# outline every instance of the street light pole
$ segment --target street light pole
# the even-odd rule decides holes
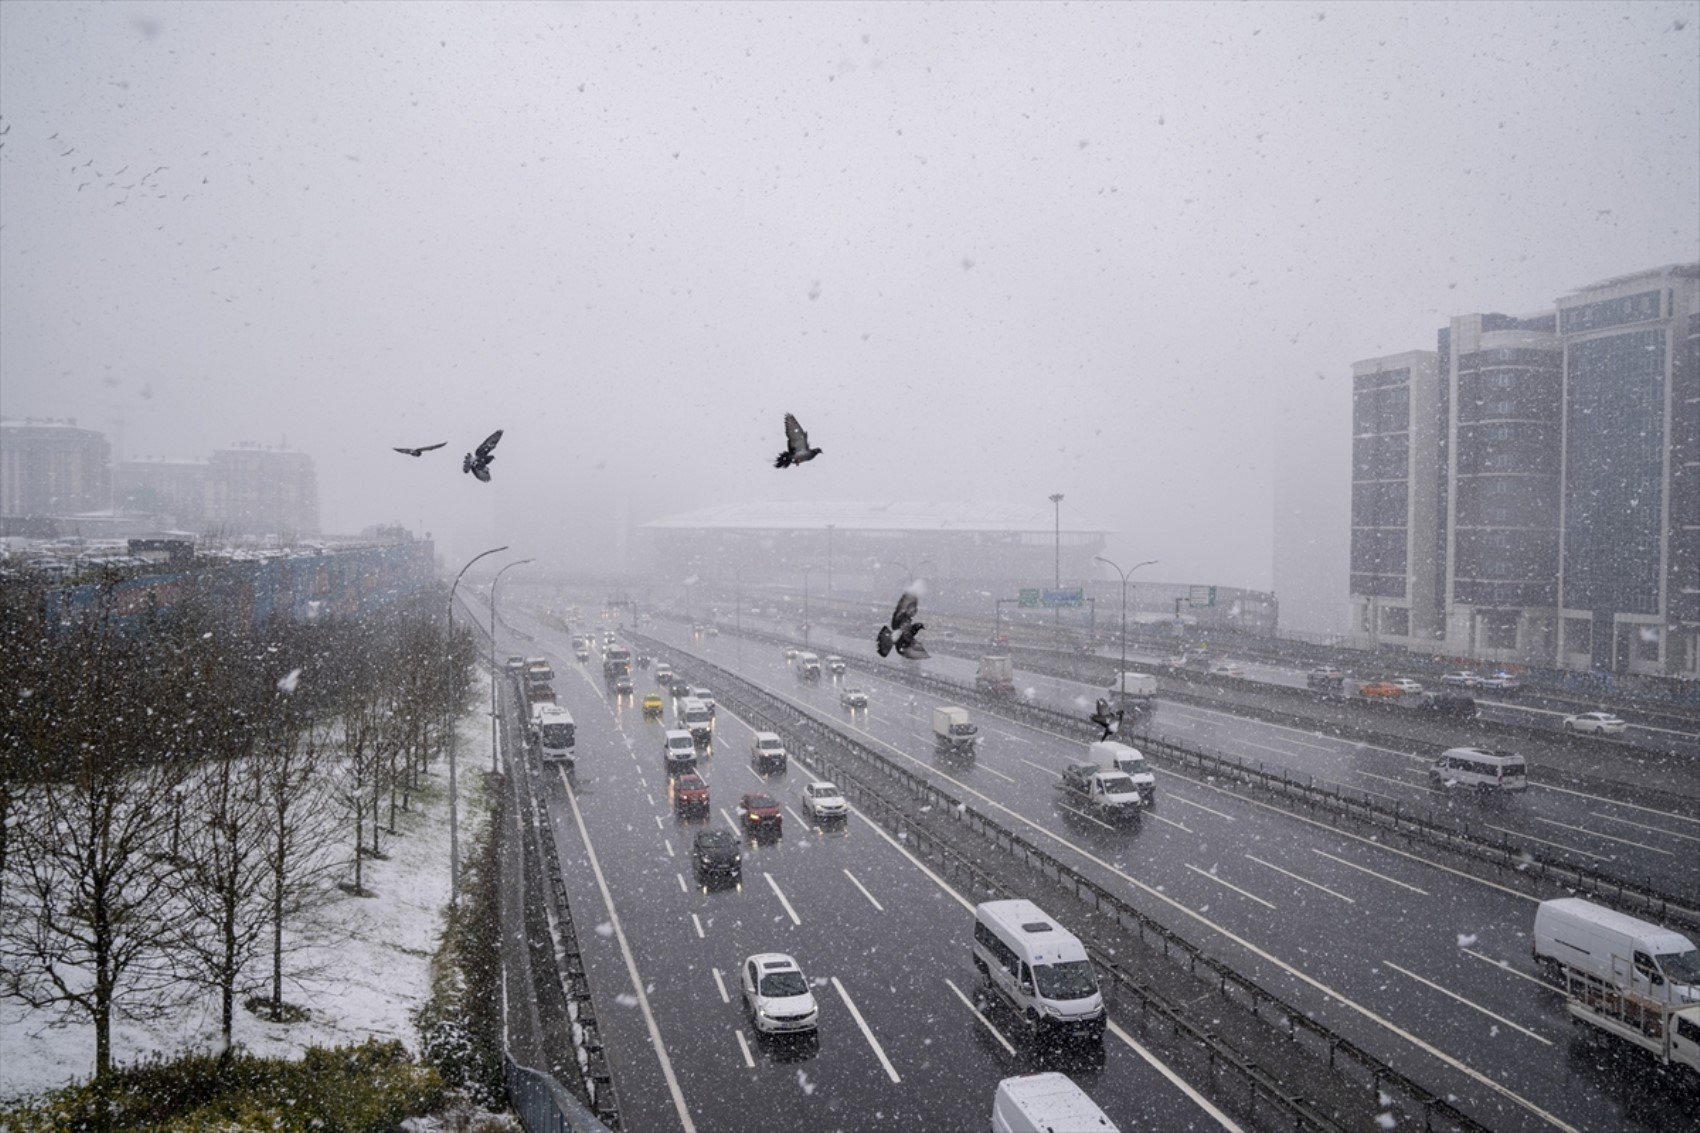
[[[811,622],[809,596],[809,575],[816,567],[811,565],[802,567],[805,584],[805,590],[804,641],[805,649],[809,644],[809,636],[811,628]]]
[[[490,711],[492,728],[492,774],[497,773],[498,741],[498,724],[495,655],[495,626],[497,585],[502,575],[509,569],[536,561],[532,559],[524,559],[506,565],[497,572],[492,582],[490,605],[490,639],[489,650],[491,677],[491,707]]]
[[[1151,560],[1139,563],[1124,573],[1114,562],[1101,556],[1094,556],[1095,560],[1111,566],[1121,578],[1122,588],[1121,644],[1121,661],[1117,679],[1125,695],[1125,680],[1126,664],[1126,602],[1128,581],[1131,574],[1145,566],[1158,564],[1158,560]]]
[[[451,866],[451,907],[458,903],[459,849],[458,842],[458,793],[456,745],[457,729],[452,721],[448,729]],[[455,592],[459,582],[471,565],[486,556],[508,550],[506,545],[481,552],[466,563],[457,574],[452,584],[448,602],[448,626],[451,636],[447,644],[452,648],[452,636]]]
[[[1062,493],[1055,493],[1048,496],[1054,506],[1055,518],[1055,572],[1054,589],[1060,592],[1060,503],[1064,497]],[[1060,604],[1053,607],[1055,624],[1060,628]]]
[[[826,525],[828,538],[827,543],[827,564],[826,568],[827,584],[827,597],[829,605],[833,597],[833,574],[832,570],[833,556],[833,536],[835,525],[830,523]]]

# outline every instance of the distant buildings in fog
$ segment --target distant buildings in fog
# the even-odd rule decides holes
[[[307,536],[319,532],[319,506],[316,473],[312,457],[297,451],[245,443],[213,452],[205,461],[111,461],[109,443],[101,432],[76,427],[75,421],[25,420],[0,421],[0,517],[21,534],[53,534],[52,528],[83,526],[93,533],[123,534],[126,527],[171,527],[205,534]]]
[[[1556,300],[1554,309],[1524,316],[1463,314],[1438,331],[1437,347],[1359,361],[1353,368],[1352,482],[1350,576],[1351,632],[1355,644],[1573,669],[1700,677],[1700,264],[1667,266],[1611,279]]]

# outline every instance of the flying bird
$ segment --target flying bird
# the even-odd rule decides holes
[[[499,429],[493,433],[472,453],[466,454],[463,460],[463,472],[469,473],[482,482],[490,482],[489,466],[494,460],[494,449],[502,437],[504,431]]]
[[[787,445],[787,449],[779,454],[775,462],[775,467],[781,469],[808,461],[821,454],[822,448],[810,448],[807,434],[793,414],[787,413],[784,419]]]
[[[924,624],[914,620],[918,610],[918,597],[914,592],[906,590],[900,598],[892,616],[889,626],[881,626],[876,637],[876,648],[881,657],[888,656],[894,648],[904,658],[917,661],[927,659],[931,656],[917,638],[918,633],[924,628]]]
[[[1111,714],[1108,700],[1101,698],[1097,701],[1096,710],[1090,718],[1091,722],[1102,728],[1103,733],[1099,741],[1106,741],[1118,733],[1122,722],[1125,710],[1119,709]]]
[[[412,456],[417,458],[426,452],[431,451],[445,447],[446,442],[440,442],[435,444],[416,448],[396,447],[392,451]]]

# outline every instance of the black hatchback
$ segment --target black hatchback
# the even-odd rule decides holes
[[[718,878],[733,880],[741,880],[742,856],[739,841],[733,834],[723,829],[711,829],[698,832],[693,842],[692,858],[695,871],[699,879]]]

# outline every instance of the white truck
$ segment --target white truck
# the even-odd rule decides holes
[[[977,725],[970,721],[967,709],[956,706],[938,706],[933,709],[933,730],[935,738],[935,751],[937,755],[957,758],[972,762],[975,756],[975,749],[979,738]]]
[[[1013,697],[1016,692],[1012,659],[1007,655],[988,655],[981,657],[975,679],[976,690],[983,694],[1005,697]]]
[[[795,672],[798,680],[803,682],[818,683],[821,676],[821,661],[819,656],[811,652],[802,652],[797,655],[795,666]]]
[[[1631,994],[1596,979],[1581,976],[1572,971],[1567,984],[1566,1009],[1575,1022],[1588,1025],[1622,1039],[1646,1051],[1662,1064],[1683,1067],[1700,1075],[1700,1004],[1677,1007]]]
[[[1108,686],[1112,705],[1120,708],[1130,715],[1136,717],[1149,714],[1156,708],[1157,680],[1153,674],[1125,671],[1114,676]]]
[[[575,751],[576,731],[574,719],[567,709],[551,704],[539,704],[533,719],[533,727],[541,761],[545,763],[563,763],[571,766],[575,761]]]
[[[1142,797],[1131,777],[1122,771],[1104,768],[1093,762],[1065,767],[1055,787],[1068,804],[1090,816],[1109,823],[1133,823],[1140,819],[1143,803]]]
[[[1536,966],[1553,982],[1563,986],[1572,980],[1591,980],[1632,997],[1678,1007],[1700,1002],[1700,950],[1684,935],[1580,898],[1562,898],[1540,902],[1535,915],[1532,950]]]
[[[1127,745],[1112,741],[1099,741],[1090,744],[1088,750],[1090,759],[1099,765],[1126,773],[1140,793],[1142,804],[1146,807],[1153,807],[1155,802],[1155,778],[1141,752]]]

